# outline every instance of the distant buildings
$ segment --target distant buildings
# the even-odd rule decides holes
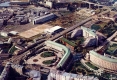
[[[1,9],[0,12],[0,24],[1,26],[6,25],[8,20],[13,16],[13,11],[10,9]]]
[[[61,71],[51,69],[49,76],[48,74],[48,79],[46,80],[99,80],[99,79],[93,76],[85,76],[71,73],[69,73]]]
[[[25,15],[16,15],[16,16],[12,18],[7,21],[7,25],[21,25],[29,23],[29,20],[27,16]]]
[[[114,0],[89,0],[90,2],[99,3],[103,5],[108,5],[108,6],[112,5],[113,2],[114,4]]]
[[[11,79],[17,79],[17,80],[26,80],[26,78],[30,80],[31,79],[31,80],[41,80],[41,74],[40,74],[40,71],[36,71],[36,70],[28,70],[24,68],[24,66],[21,66],[21,65],[17,65],[10,62],[7,62],[6,66],[4,68],[0,76],[0,80],[9,80],[10,79],[11,80]],[[17,73],[19,73],[17,74]],[[20,74],[18,75],[18,74]],[[15,74],[14,73],[15,73]],[[13,74],[14,74],[14,75]],[[12,76],[11,76],[12,75]]]
[[[96,8],[100,8],[104,7],[101,5],[97,5],[96,3],[96,5],[93,3],[87,1],[81,0],[43,0],[39,1],[39,3],[40,5],[44,5],[45,7],[54,8],[56,9],[68,7],[66,8],[71,11],[73,10],[77,10],[75,9],[83,7],[88,8],[94,8],[92,9]]]
[[[44,23],[45,22],[53,19],[57,17],[55,14],[49,12],[48,9],[41,7],[33,9],[25,9],[27,8],[23,9],[25,8],[15,7],[11,7],[9,8],[2,8],[0,11],[0,24],[1,26],[6,25],[19,25],[28,24],[26,23],[32,22],[34,24]],[[19,0],[19,2],[20,4],[20,0]]]
[[[16,4],[25,5],[30,3],[30,0],[10,0],[11,5],[12,4]]]

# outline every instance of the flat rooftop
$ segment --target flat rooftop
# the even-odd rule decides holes
[[[35,27],[20,33],[19,32],[19,36],[26,38],[30,38],[35,36],[44,32],[45,29],[49,28],[53,27],[52,26],[45,24],[41,25],[39,25]]]

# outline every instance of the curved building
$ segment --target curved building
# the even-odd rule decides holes
[[[105,69],[106,70],[111,71],[115,71],[116,73],[117,69],[117,59],[113,59],[109,57],[103,56],[105,55],[100,55],[100,54],[92,50],[90,52],[89,50],[90,56],[90,61],[96,65]]]
[[[65,63],[69,57],[71,52],[70,51],[67,47],[58,43],[51,41],[46,41],[45,44],[47,46],[53,48],[62,52],[64,52],[63,56],[57,65],[57,68],[62,67]]]

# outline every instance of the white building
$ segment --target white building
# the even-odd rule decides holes
[[[41,75],[40,71],[33,70],[29,70],[29,72],[25,73],[30,76],[31,79],[32,77],[32,80],[41,80]]]
[[[11,5],[12,4],[16,4],[20,5],[25,4],[29,4],[30,2],[30,0],[10,0]]]
[[[37,17],[32,20],[33,24],[36,24],[43,23],[52,19],[56,17],[56,15],[52,13],[42,16]]]
[[[113,5],[113,7],[117,7],[117,0]]]
[[[1,36],[8,37],[8,33],[3,31],[1,31],[0,34]]]
[[[86,38],[91,37],[96,38],[97,36],[95,31],[91,29],[81,26],[81,28],[83,31],[83,36]]]
[[[46,29],[43,31],[47,34],[49,34],[53,35],[60,32],[64,30],[65,29],[59,26],[56,26],[48,29]]]

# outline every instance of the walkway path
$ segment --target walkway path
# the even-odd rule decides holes
[[[117,36],[117,30],[112,36],[107,39],[109,41],[111,41],[113,38]]]
[[[28,59],[26,63],[29,64],[37,64],[44,65],[43,62],[43,61],[55,59],[56,56],[48,57],[43,58],[45,57],[41,57],[41,54],[38,54],[38,55],[29,59]],[[36,62],[32,61],[35,59],[39,60]]]

